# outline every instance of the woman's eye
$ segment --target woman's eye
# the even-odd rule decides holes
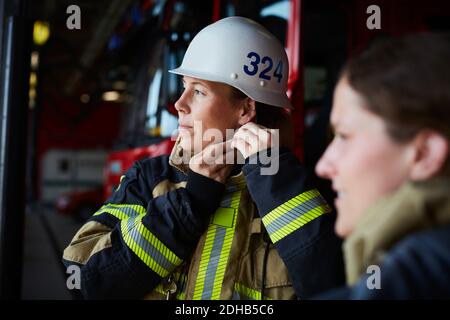
[[[344,133],[340,132],[335,132],[335,138],[342,140],[346,140],[348,139],[348,135]]]
[[[194,91],[195,95],[199,95],[203,96],[206,95],[202,92],[196,89]]]

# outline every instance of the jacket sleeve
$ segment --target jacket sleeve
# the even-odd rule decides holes
[[[152,187],[157,181],[152,181],[151,173],[138,162],[123,176],[118,188],[107,201],[88,221],[77,233],[64,252],[63,261],[66,266],[77,264],[81,270],[81,291],[86,299],[122,298],[131,299],[141,298],[155,287],[190,255],[207,226],[210,216],[217,208],[224,189],[224,185],[193,172],[188,173],[186,188],[180,188],[154,198],[152,196]]]
[[[271,162],[261,161],[261,152],[248,158],[243,168],[249,190],[253,199],[256,204],[264,225],[280,256],[283,260],[287,268],[297,296],[302,299],[331,288],[342,285],[345,281],[341,247],[341,242],[334,233],[334,214],[316,188],[311,183],[305,168],[301,165],[293,153],[286,148],[274,149],[264,151],[267,155]],[[273,168],[264,175],[264,168]]]

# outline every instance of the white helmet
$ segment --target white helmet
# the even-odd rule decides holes
[[[225,83],[240,90],[255,101],[275,106],[293,108],[286,94],[289,69],[287,56],[284,48],[277,39],[264,27],[250,19],[236,16],[222,19],[202,29],[192,40],[186,52],[180,67],[168,71],[172,73],[210,81]]]

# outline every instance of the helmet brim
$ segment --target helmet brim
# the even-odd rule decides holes
[[[183,76],[187,76],[199,79],[204,80],[222,83],[229,85],[241,91],[249,97],[258,102],[277,107],[281,107],[285,108],[294,109],[291,102],[285,93],[274,92],[270,92],[258,90],[252,90],[252,88],[244,83],[241,83],[235,80],[230,77],[230,79],[226,79],[222,77],[204,72],[195,71],[187,69],[180,67],[173,69],[169,70],[169,72],[175,74]],[[253,92],[253,94],[249,94],[249,92]]]

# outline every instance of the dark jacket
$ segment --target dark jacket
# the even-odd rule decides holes
[[[353,286],[336,289],[316,296],[317,299],[450,299],[450,225],[438,228],[413,234],[409,236],[395,246],[387,255],[380,266],[380,273],[379,288],[374,287],[373,276],[375,272],[370,272],[361,278],[359,282]]]

